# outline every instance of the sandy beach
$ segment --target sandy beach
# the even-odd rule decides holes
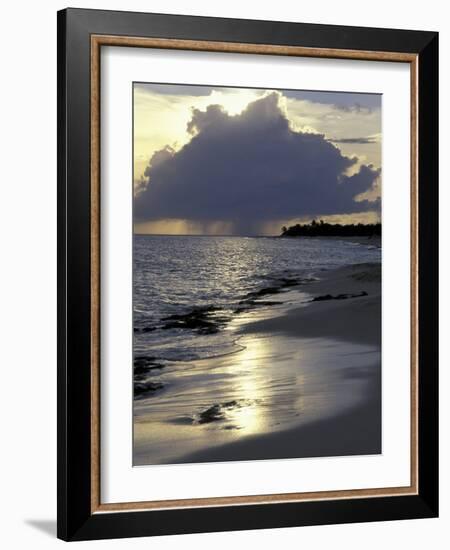
[[[268,310],[271,315],[251,314],[238,316],[228,329],[235,331],[238,351],[219,357],[189,362],[182,368],[174,366],[172,378],[170,368],[164,373],[175,391],[138,403],[134,434],[135,451],[134,464],[163,463],[178,463],[374,454],[381,453],[381,265],[373,263],[355,265],[318,273],[318,280],[309,281],[290,291],[297,305]]]

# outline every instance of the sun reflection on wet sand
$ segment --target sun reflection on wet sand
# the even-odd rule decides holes
[[[261,402],[264,398],[263,390],[258,374],[258,366],[266,352],[264,340],[261,339],[257,340],[250,340],[242,351],[235,356],[236,362],[230,367],[236,376],[236,383],[235,390],[237,395],[241,395],[244,403],[249,402],[248,406],[244,406],[233,410],[231,415],[231,421],[234,423],[247,434],[262,432],[264,423],[264,417],[261,410]]]
[[[135,402],[135,465],[180,462],[185,455],[252,435],[270,433],[335,414],[336,412],[355,405],[364,393],[365,376],[346,376],[354,369],[365,370],[379,360],[379,351],[370,347],[323,339],[300,339],[287,336],[254,334],[240,339],[241,351],[223,357],[176,364],[166,368],[164,374],[168,389],[160,394]]]

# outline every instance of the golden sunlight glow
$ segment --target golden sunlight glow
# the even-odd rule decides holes
[[[263,93],[259,90],[243,89],[226,89],[226,91],[219,91],[213,90],[210,96],[204,97],[204,109],[211,104],[219,104],[231,115],[236,115],[241,113],[247,106],[251,102],[255,101],[258,97],[262,97]]]
[[[232,233],[232,222],[222,222],[218,221],[212,222],[196,222],[188,220],[178,219],[165,219],[167,220],[150,221],[134,224],[134,233],[139,234],[181,235],[204,235],[204,234],[220,236],[221,235],[228,235]]]
[[[209,96],[189,96],[161,95],[152,91],[150,85],[148,91],[138,86],[134,91],[134,179],[137,183],[143,175],[146,167],[154,153],[168,145],[179,151],[192,137],[187,130],[187,126],[192,116],[192,109],[206,110],[209,105],[217,104],[222,106],[231,116],[241,113],[249,103],[266,93],[259,90],[226,88],[222,91],[213,90]]]

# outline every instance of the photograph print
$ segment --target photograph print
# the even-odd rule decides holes
[[[283,90],[134,82],[133,89],[133,365],[133,466],[381,454],[381,396],[381,191],[382,95],[333,91]]]

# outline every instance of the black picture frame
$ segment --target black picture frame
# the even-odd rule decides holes
[[[66,9],[58,13],[58,537],[64,540],[77,540],[236,530],[436,517],[438,513],[438,147],[438,33],[430,32],[184,16],[77,9]],[[91,437],[92,424],[91,405],[92,385],[91,372],[92,343],[91,336],[91,137],[91,35],[128,36],[333,49],[349,51],[399,52],[417,55],[418,199],[418,381],[418,494],[386,497],[328,499],[305,502],[290,502],[93,513],[91,500],[93,479]]]

